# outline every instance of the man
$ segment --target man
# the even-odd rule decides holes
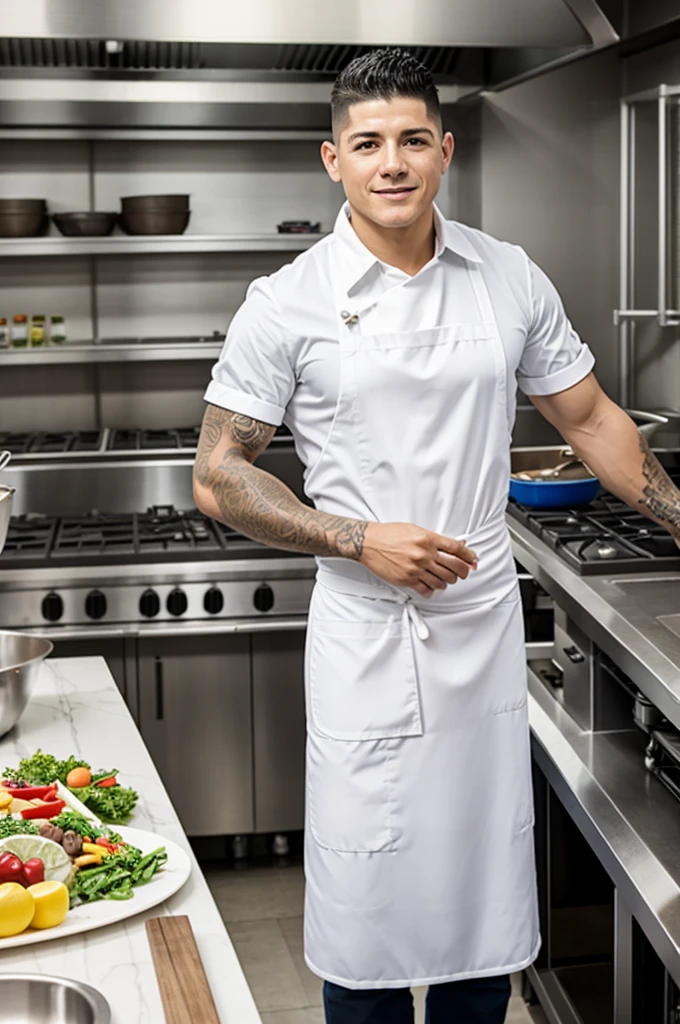
[[[324,1000],[328,1024],[410,1024],[414,1016],[409,985],[428,985],[428,1024],[502,1024],[510,990],[508,975],[531,964],[539,948],[532,833],[533,817],[521,605],[505,519],[516,382],[611,491],[680,537],[680,497],[626,414],[603,394],[592,373],[594,357],[571,328],[554,287],[522,250],[442,217],[433,202],[453,154],[454,137],[442,133],[437,91],[427,70],[406,53],[383,49],[358,58],[339,76],[332,93],[333,140],[320,149],[326,170],[348,197],[331,235],[271,276],[254,281],[231,325],[222,356],[214,369],[195,468],[195,497],[200,510],[267,544],[318,556],[319,571],[309,613],[306,671],[308,721],[305,944],[308,967],[325,980]],[[303,504],[279,481],[253,465],[284,418],[294,435],[313,509]]]

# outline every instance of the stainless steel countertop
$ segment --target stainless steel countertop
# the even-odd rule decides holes
[[[549,691],[529,662],[529,712],[534,760],[609,874],[626,906],[636,919],[676,983],[680,984],[680,805],[659,781],[645,769],[644,754],[647,737],[637,727],[607,732],[585,732],[562,707],[560,698]],[[619,665],[676,726],[680,726],[680,574],[581,577],[524,526],[508,516],[514,556],[597,645]]]
[[[656,573],[581,577],[555,553],[518,521],[507,516],[514,556],[593,641],[621,667],[647,697],[680,729],[680,573]]]
[[[611,878],[621,897],[676,983],[680,985],[680,805],[661,783],[646,771],[644,764],[645,734],[636,728],[612,732],[594,733],[581,730],[529,667],[529,712],[534,760]]]

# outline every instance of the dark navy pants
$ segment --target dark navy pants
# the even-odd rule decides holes
[[[430,986],[427,998],[426,1024],[503,1024],[511,991],[510,978],[506,975],[498,977],[473,979]],[[414,1007],[410,989],[387,989],[351,990],[325,981],[323,990],[326,1024],[414,1024]]]

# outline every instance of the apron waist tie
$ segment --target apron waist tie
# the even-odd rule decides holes
[[[420,610],[413,602],[409,596],[399,594],[394,598],[404,606],[404,612],[406,616],[412,624],[416,634],[421,641],[426,641],[431,633]]]

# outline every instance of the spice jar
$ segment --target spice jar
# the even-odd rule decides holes
[[[14,315],[11,328],[10,339],[10,346],[17,348],[23,348],[28,346],[28,317],[25,315]]]
[[[50,343],[55,344],[63,344],[67,339],[65,321],[64,316],[55,316],[51,316],[50,333]]]
[[[41,347],[47,345],[46,317],[42,314],[34,314],[31,319],[30,334],[30,343],[31,347]]]
[[[0,348],[8,347],[9,343],[9,329],[7,319],[3,317],[0,317]]]

